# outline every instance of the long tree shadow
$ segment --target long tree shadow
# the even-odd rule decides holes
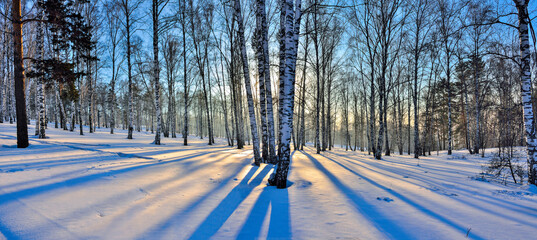
[[[100,153],[114,155],[125,158],[139,158],[152,160],[155,154],[162,155],[173,153],[203,149],[207,149],[207,146],[190,145],[186,147],[181,145],[179,146],[173,146],[170,150],[170,146],[164,145],[157,145],[147,144],[147,146],[143,145],[137,145],[132,143],[102,144],[89,144],[85,143],[48,140],[29,138],[30,141],[39,143],[43,145],[37,145],[31,144],[29,149],[32,149],[32,154],[43,154],[56,152],[59,150],[65,151],[62,149],[56,149],[59,147],[64,147],[76,150],[80,150]],[[131,148],[131,150],[137,147],[148,147],[153,148],[139,153],[126,153],[121,151],[117,151],[117,149]],[[15,156],[28,154],[28,151],[12,151],[0,154],[6,156]],[[210,147],[213,149],[220,149],[222,150],[231,148],[229,146],[219,145]],[[0,134],[0,137],[10,139],[16,139],[15,137],[8,135]],[[11,146],[2,145],[2,148],[11,148]],[[17,162],[12,162],[14,166],[21,163]],[[5,161],[3,163],[10,163]]]
[[[250,181],[259,167],[252,167],[246,175],[237,186],[232,189],[232,190],[208,216],[198,227],[188,239],[207,239],[214,235],[222,226],[238,207],[245,200],[255,187],[261,184],[263,180],[269,173],[272,168],[268,165],[265,165],[257,175]]]
[[[124,158],[137,158],[145,160],[157,160],[155,159],[141,156],[134,154],[123,154],[120,152],[112,152],[102,151],[107,155],[99,157],[93,156],[85,157],[81,158],[80,155],[74,155],[67,158],[58,159],[54,157],[51,157],[28,162],[27,161],[21,162],[19,161],[12,164],[0,164],[0,174],[4,172],[9,172],[33,170],[41,171],[40,170],[85,163],[99,163],[99,165],[105,165],[109,162],[114,162]],[[8,187],[14,187],[55,178],[59,177],[63,177],[89,170],[87,167],[86,169],[69,171],[54,175],[49,176],[45,178],[36,179],[12,184]],[[222,151],[227,149],[228,147],[223,148],[219,147],[213,148],[211,152],[206,152],[203,154],[214,154],[207,158],[212,158],[222,153]],[[197,153],[191,153],[193,154],[163,158],[159,158],[158,162],[167,162],[171,159],[173,161],[179,157],[192,156]],[[134,162],[127,164],[122,164],[121,167],[125,168],[129,168],[133,166],[139,166],[150,162],[147,161],[143,162]],[[172,152],[175,153],[182,151],[169,150],[161,154]],[[105,166],[98,169],[103,171],[108,170]],[[64,147],[66,146],[59,145],[55,147]],[[113,168],[119,167],[114,164]],[[232,153],[226,153],[229,155]]]
[[[268,233],[267,238],[272,239],[292,239],[291,224],[289,205],[288,189],[276,189],[273,185],[265,187],[255,203],[239,233],[238,234],[237,239],[256,239],[261,237],[260,235],[264,220],[269,211],[269,206],[271,207]]]
[[[58,157],[41,158],[36,160],[28,161],[13,161],[13,163],[4,161],[0,163],[0,172],[36,169],[42,169],[51,168],[59,166],[65,166],[84,163],[95,162],[101,162],[116,161],[122,158],[137,158],[147,160],[158,160],[149,156],[154,156],[154,154],[163,155],[171,153],[175,153],[176,154],[187,150],[191,151],[196,149],[183,149],[177,150],[173,149],[167,150],[158,150],[149,151],[139,154],[134,154],[128,153],[107,151],[96,149],[72,147],[65,145],[59,145],[53,144],[56,146],[49,151],[41,153],[42,154],[60,150],[66,151],[63,149],[57,149],[57,147],[66,147],[79,150],[97,152],[106,155],[98,156],[93,156],[82,158],[78,155],[72,155],[58,159]],[[228,147],[212,147],[213,153],[228,149]],[[182,156],[172,156],[174,157],[159,158],[159,161],[163,161]],[[33,151],[32,154],[40,154]]]
[[[3,224],[1,220],[0,222],[0,237],[2,236],[6,238],[7,239],[19,239],[18,235],[16,232],[16,231],[11,230],[10,227],[7,226]]]
[[[387,235],[390,239],[412,239],[415,237],[408,232],[408,231],[397,224],[386,219],[382,212],[378,211],[376,206],[370,204],[360,196],[356,194],[354,190],[350,188],[339,180],[339,179],[323,166],[319,161],[309,154],[304,151],[301,152],[322,172],[331,180],[333,184],[337,186],[342,193],[350,200],[351,200],[355,208],[365,217],[370,219],[375,226],[383,233]]]
[[[139,188],[149,192],[153,195],[156,193],[159,194],[159,189],[165,186],[173,185],[174,189],[180,189],[189,182],[179,183],[181,184],[175,182],[181,182],[180,176],[174,175],[161,180],[156,181],[151,183],[145,183],[144,185],[140,185]],[[132,189],[127,189],[129,190],[123,192],[119,192],[114,195],[90,206],[86,206],[85,209],[81,209],[76,212],[71,214],[76,214],[81,215],[88,214],[98,208],[98,205],[112,202],[122,204],[128,201],[131,194]],[[202,170],[215,162],[224,160],[226,157],[226,155],[222,156],[222,157],[215,159],[210,162],[202,164],[193,164],[200,161],[181,162],[181,168],[186,172],[190,174],[194,174]],[[243,167],[244,164],[236,163],[234,164],[228,164],[221,170],[225,171],[234,172]],[[129,207],[122,210],[124,211],[136,209],[141,202],[133,204]],[[163,190],[160,190],[160,194],[167,193]],[[72,217],[69,214],[67,218]],[[224,180],[228,181],[229,179]]]
[[[438,171],[434,174],[447,177],[452,177],[447,174],[459,174],[464,170],[449,168],[453,170],[432,167],[434,166],[430,164],[431,160],[426,163],[422,160],[422,166],[420,167],[416,166],[414,163],[397,161],[390,159],[391,157],[384,156],[382,161],[374,160],[367,158],[363,156],[357,156],[357,157],[366,161],[359,161],[359,162],[370,165],[366,162],[371,161],[381,163],[377,168],[393,173],[401,174],[401,171],[407,170],[420,169],[432,171]],[[356,161],[358,159],[352,158],[347,155],[333,152],[323,154],[324,157],[329,154],[337,156],[338,158],[342,158],[346,159],[350,162]],[[471,174],[470,171],[466,173]],[[395,167],[399,165],[401,167]],[[391,169],[384,169],[389,168]]]
[[[150,228],[140,235],[140,239],[160,239],[165,238],[162,234],[168,229],[174,226],[179,226],[183,224],[185,220],[188,221],[188,219],[183,216],[189,216],[193,212],[208,199],[217,192],[226,186],[237,175],[232,174],[218,182],[216,185],[204,194],[199,196],[197,199],[193,199],[189,204],[184,207],[184,210],[172,214],[172,217],[161,221]],[[251,164],[236,164],[240,168],[235,168],[223,169],[224,171],[229,172],[241,172],[246,167]],[[183,238],[182,236],[177,238]]]
[[[335,163],[341,167],[354,174],[358,176],[362,179],[366,181],[374,186],[384,190],[390,193],[404,202],[408,204],[418,210],[442,222],[461,232],[462,236],[466,234],[468,230],[464,227],[438,214],[431,210],[424,207],[409,199],[401,194],[374,181],[373,180],[362,175],[342,164],[338,162],[333,159],[323,155],[326,159]],[[331,174],[318,161],[306,153],[305,153],[314,163],[318,167],[324,169],[323,172],[327,172]],[[477,239],[486,239],[482,237],[472,233],[472,238]],[[345,188],[348,188],[341,183]],[[352,189],[347,189],[352,192]],[[396,236],[400,236],[398,233]]]
[[[457,198],[451,198],[452,200],[490,214],[495,214],[501,217],[523,224],[534,227],[537,225],[531,223],[514,217],[502,212],[501,208],[509,209],[509,210],[517,212],[524,215],[532,217],[536,210],[534,209],[529,209],[521,205],[485,195],[481,195],[479,200],[495,206],[501,207],[496,211],[492,211],[477,204]],[[400,179],[389,175],[381,171],[385,171],[388,173],[396,172],[394,170],[386,169],[382,167],[374,167],[370,164],[363,162],[358,162],[348,157],[342,158],[347,162],[365,169],[372,172],[394,178],[400,181],[433,191],[427,186],[404,179]],[[413,175],[411,178],[427,184],[434,186],[438,185],[432,179],[441,180],[432,176],[418,175]],[[354,174],[360,177],[364,177],[351,169],[325,155],[322,156],[332,161]],[[472,195],[476,193],[466,188],[458,188],[457,191]],[[466,184],[468,188],[473,186]]]
[[[4,204],[15,200],[18,198],[22,198],[40,194],[41,193],[64,187],[69,186],[74,186],[92,181],[103,177],[107,177],[113,174],[118,174],[125,173],[131,171],[145,168],[153,166],[164,165],[181,161],[196,157],[198,157],[219,151],[212,151],[208,152],[197,153],[186,155],[179,158],[173,160],[160,162],[146,163],[124,168],[111,170],[106,172],[102,172],[78,177],[65,180],[65,181],[48,184],[7,193],[0,195],[0,204]]]

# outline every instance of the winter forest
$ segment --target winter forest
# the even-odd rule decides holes
[[[537,16],[537,3],[529,0],[137,0],[0,0],[0,239],[362,239],[532,239],[537,231],[537,93],[533,93],[537,71],[536,35],[532,24]]]

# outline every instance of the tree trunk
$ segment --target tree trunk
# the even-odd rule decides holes
[[[46,103],[45,100],[45,87],[44,76],[39,75],[36,81],[36,99],[37,107],[38,111],[36,121],[37,122],[36,129],[36,135],[38,135],[40,139],[46,139],[45,132],[46,121],[45,114]],[[36,54],[35,58],[40,64],[43,59],[44,35],[43,26],[42,22],[37,24],[36,49]],[[44,15],[43,11],[39,6],[38,11],[39,16],[42,21]]]
[[[379,131],[377,144],[375,154],[374,154],[376,159],[379,160],[381,159],[382,150],[383,146],[384,128],[384,113],[385,113],[384,109],[385,87],[385,83],[384,78],[383,76],[379,77],[381,78],[379,86]]]
[[[300,140],[300,147],[299,145],[300,150],[302,150],[306,143],[305,126],[305,118],[306,96],[306,90],[305,86],[306,82],[306,76],[308,52],[309,40],[309,35],[305,36],[304,62],[303,70],[302,75],[301,101],[300,126],[300,134],[299,132]],[[309,29],[309,21],[306,21],[306,31],[310,30]]]
[[[265,0],[256,0],[256,35],[257,39],[256,48],[256,54],[258,62],[259,87],[260,99],[260,107],[262,134],[262,160],[265,164],[271,161],[271,157],[269,153],[269,136],[267,120],[267,114],[266,83],[265,79],[269,73],[265,72],[265,61],[267,61],[266,57],[264,54],[264,37],[263,37],[265,29],[262,24],[266,24],[265,13]],[[270,76],[269,78],[269,85],[270,83]]]
[[[407,111],[407,122],[408,120],[407,127],[407,137],[408,143],[407,154],[410,155],[411,153],[411,95],[412,89],[410,79],[408,79],[408,92]]]
[[[537,164],[535,161],[537,153],[537,139],[533,111],[533,104],[531,100],[532,88],[531,78],[530,61],[529,25],[529,16],[527,8],[528,6],[529,0],[514,0],[518,11],[519,26],[518,26],[520,46],[521,64],[521,88],[524,118],[525,134],[527,151],[528,173],[528,181],[530,184],[537,185]]]
[[[153,0],[152,3],[153,32],[153,74],[155,90],[155,102],[156,118],[157,125],[155,133],[155,137],[154,144],[156,145],[160,145],[160,136],[162,125],[162,119],[160,101],[160,82],[159,71],[160,71],[158,55],[159,50],[158,49],[158,35],[159,9],[159,5],[158,0]]]
[[[481,105],[480,107],[479,84],[479,79],[480,75],[479,62],[478,64],[479,59],[477,55],[476,55],[475,54],[474,67],[474,85],[475,102],[476,100],[475,107],[475,114],[476,114],[475,118],[476,124],[475,128],[475,132],[474,153],[477,154],[479,153],[481,140],[480,139],[480,111]],[[477,50],[476,49],[476,54],[477,54]]]
[[[331,107],[331,95],[332,77],[332,73],[330,68],[329,70],[327,88],[327,116],[326,114],[327,122],[327,132],[326,136],[327,138],[328,150],[331,150],[332,146],[332,128]],[[331,61],[331,57],[330,60],[328,61]],[[331,65],[330,62],[329,65]]]
[[[110,92],[110,104],[109,102],[110,108],[110,134],[114,134],[115,122],[115,108],[116,104],[115,87],[115,80],[116,82],[115,73],[115,57],[113,57],[112,60],[112,76],[110,84],[111,85]],[[113,50],[114,54],[115,56],[115,50]]]
[[[228,146],[233,146],[233,142],[232,140],[233,136],[230,133],[229,129],[228,116],[227,97],[226,93],[226,89],[223,78],[224,78],[224,73],[223,54],[220,54],[220,61],[221,71],[222,75],[220,76],[218,72],[219,71],[216,71],[217,77],[217,83],[220,90],[222,94],[220,94],[220,99],[222,103],[222,109],[224,117],[225,133],[228,142]]]
[[[450,82],[451,76],[451,71],[450,60],[451,58],[447,44],[446,40],[445,42],[446,50],[446,57],[447,61],[446,66],[446,79],[447,83],[448,103],[448,151],[447,155],[452,155],[452,137],[453,133],[452,128],[452,105],[451,86]]]
[[[240,0],[234,0],[234,11],[235,19],[238,24],[238,38],[241,54],[242,63],[243,67],[244,80],[247,96],[248,109],[249,111],[250,126],[252,137],[253,146],[254,158],[255,165],[260,166],[261,160],[259,150],[259,143],[255,112],[253,99],[250,79],[249,72],[248,60],[246,50],[246,45],[244,35],[244,30],[240,4]]]
[[[369,139],[369,145],[368,149],[372,149],[370,150],[376,157],[376,147],[374,142],[375,136],[375,125],[376,119],[375,112],[375,87],[374,80],[375,76],[374,71],[374,64],[373,59],[370,59],[370,64],[372,68],[371,72],[370,81],[370,96],[369,101],[370,105],[369,120],[369,132],[370,130]]]
[[[7,94],[4,94],[5,89],[7,89],[5,85],[7,85],[5,80],[6,78],[6,68],[7,62],[4,62],[4,57],[8,54],[6,53],[7,43],[7,35],[4,33],[2,33],[3,42],[2,49],[2,54],[0,57],[0,65],[2,77],[0,77],[0,123],[4,122],[5,111],[4,102],[5,104],[4,98]]]
[[[416,51],[414,55],[414,64],[413,75],[414,79],[413,94],[414,115],[414,158],[419,158],[420,151],[419,132],[419,119],[418,108],[419,110],[418,103],[418,66],[419,54],[416,49]],[[415,42],[419,41],[417,38]],[[416,46],[417,48],[417,43]]]
[[[257,4],[263,4],[257,6],[257,9],[261,15],[260,17],[261,23],[261,42],[264,59],[264,80],[266,107],[266,114],[268,137],[267,135],[268,140],[269,162],[273,164],[277,163],[277,157],[275,147],[275,143],[274,114],[273,109],[272,88],[270,74],[270,59],[268,43],[268,30],[266,13],[265,8],[265,0],[258,0]]]
[[[290,141],[293,125],[293,119],[295,80],[297,51],[301,14],[301,0],[297,0],[294,14],[293,11],[293,0],[282,1],[282,13],[281,20],[283,31],[282,38],[280,38],[280,46],[284,47],[280,50],[280,54],[284,54],[285,66],[280,73],[280,105],[279,109],[280,121],[279,120],[280,138],[278,152],[278,164],[275,175],[269,179],[269,184],[274,185],[278,188],[286,188],[287,184],[287,177],[291,158],[290,153]]]
[[[132,75],[131,52],[131,38],[130,40],[131,35],[130,31],[131,29],[130,20],[130,15],[126,13],[126,26],[125,24],[126,32],[126,40],[127,52],[128,84],[128,134],[127,138],[129,139],[133,139],[133,123],[134,115],[133,117],[134,112],[133,99],[133,86]],[[125,6],[126,9],[129,6]]]
[[[93,133],[94,131],[94,96],[93,81],[91,75],[91,67],[90,60],[87,60],[86,65],[87,75],[88,95],[88,119],[89,133]]]
[[[12,12],[13,34],[13,52],[14,74],[15,98],[17,125],[17,148],[25,148],[29,146],[28,137],[26,105],[25,92],[25,81],[23,61],[23,47],[22,43],[23,39],[22,33],[21,0],[12,0]]]
[[[317,18],[318,12],[318,6],[317,1],[315,1],[314,10],[314,30],[315,28],[314,34],[315,34],[314,38],[315,58],[316,84],[317,93],[316,96],[316,104],[315,109],[316,107],[315,124],[315,138],[316,154],[320,154],[321,150],[320,135],[320,117],[321,99],[320,101],[321,95],[320,71],[319,50],[319,33],[318,22]]]
[[[186,6],[182,6],[181,10],[182,30],[183,53],[183,70],[184,104],[184,118],[183,141],[183,145],[188,145],[188,114],[189,96],[187,74],[187,65],[186,42]]]
[[[83,132],[83,125],[81,109],[82,108],[81,103],[81,99],[79,98],[76,102],[76,109],[78,118],[79,128],[79,133],[80,135],[84,135]]]
[[[469,116],[470,110],[469,112],[468,94],[466,80],[464,76],[464,74],[465,70],[463,68],[463,77],[462,75],[463,83],[463,92],[465,113],[464,122],[465,120],[465,132],[466,146],[470,154],[474,153],[470,143],[470,135],[469,130],[470,132],[469,125],[469,120],[470,114]]]

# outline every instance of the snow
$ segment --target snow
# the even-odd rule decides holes
[[[162,146],[151,145],[155,135],[135,132],[133,140],[126,139],[126,132],[119,129],[111,136],[108,129],[99,128],[96,133],[79,136],[78,131],[69,132],[48,127],[46,140],[31,136],[29,149],[16,149],[15,126],[3,122],[0,127],[0,239],[254,239],[334,239],[338,238],[361,239],[463,239],[467,237],[471,239],[533,239],[537,231],[537,190],[535,186],[503,185],[494,181],[478,181],[482,168],[492,151],[488,150],[485,159],[459,151],[448,157],[445,152],[421,158],[419,162],[408,155],[385,157],[379,161],[365,153],[346,151],[338,149],[318,155],[313,148],[293,152],[288,189],[281,190],[265,185],[273,169],[270,165],[252,166],[252,148],[238,150],[229,147],[219,138],[214,146],[207,146],[206,139],[189,138],[191,146],[182,146],[182,139],[162,138]],[[34,124],[30,124],[29,133],[35,132]]]

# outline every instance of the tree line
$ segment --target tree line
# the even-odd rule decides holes
[[[530,184],[537,182],[535,119],[532,73],[535,69],[535,38],[530,18],[533,13],[529,0],[517,0],[500,2],[469,0],[346,0],[259,0],[251,1],[229,0],[38,0],[34,1],[2,0],[0,24],[2,28],[0,96],[0,121],[17,122],[18,147],[28,147],[27,125],[34,119],[38,138],[46,138],[47,122],[54,122],[54,127],[85,134],[83,126],[88,126],[89,134],[102,127],[109,128],[112,135],[117,127],[126,130],[128,139],[134,138],[134,132],[149,131],[155,134],[154,144],[160,145],[162,138],[181,138],[186,146],[190,134],[206,140],[212,146],[217,138],[225,138],[228,145],[242,149],[246,144],[253,145],[254,164],[277,164],[277,171],[269,182],[284,189],[292,150],[302,150],[308,146],[320,153],[338,146],[353,151],[366,151],[377,159],[394,154],[411,154],[416,158],[446,149],[449,156],[454,149],[465,149],[471,154],[484,154],[486,148],[498,147],[500,154],[511,154],[514,146],[526,146],[528,167],[526,175]],[[512,167],[513,162],[505,161],[506,166]]]

